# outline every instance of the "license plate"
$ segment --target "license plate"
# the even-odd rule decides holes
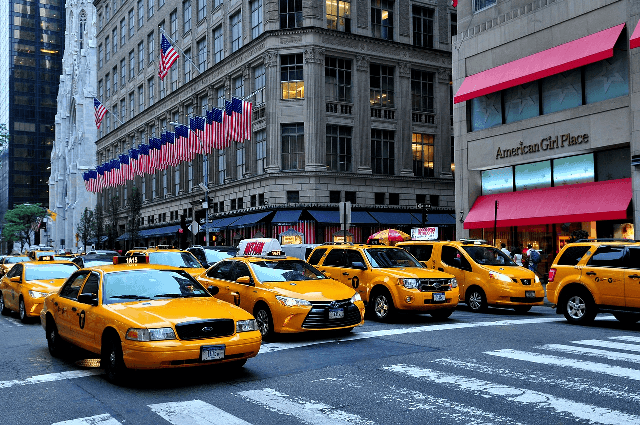
[[[329,312],[329,319],[337,319],[344,318],[344,309],[340,308],[341,309],[330,309]]]
[[[225,355],[225,345],[213,345],[211,346],[201,346],[201,361],[209,361],[214,360],[223,359]]]
[[[535,298],[535,291],[525,291],[525,297],[528,298]]]
[[[443,302],[446,300],[445,297],[445,293],[433,293],[433,301],[436,302]]]

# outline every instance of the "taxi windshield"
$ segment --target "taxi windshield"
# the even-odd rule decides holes
[[[267,260],[263,261],[258,261],[249,263],[259,282],[273,282],[296,281],[327,279],[323,274],[312,266],[301,260],[292,260],[272,261]]]
[[[189,252],[152,252],[148,254],[149,256],[149,263],[152,264],[165,265],[183,268],[201,268],[202,266],[194,256]]]
[[[103,279],[103,291],[104,303],[108,304],[128,302],[137,300],[171,298],[210,297],[209,293],[196,281],[183,271],[171,270],[140,269],[106,273]]]
[[[512,260],[512,259],[501,251],[494,247],[470,246],[463,246],[463,248],[467,253],[477,264],[495,266],[518,266]]]
[[[370,263],[373,268],[392,268],[415,267],[423,268],[423,267],[414,257],[404,250],[399,248],[371,248],[365,249],[365,253]]]
[[[69,264],[51,264],[47,265],[36,265],[25,267],[25,281],[38,280],[63,279],[67,278],[78,269],[75,265]]]
[[[27,261],[31,261],[30,260],[28,257],[24,256],[19,256],[21,257],[6,257],[4,261],[4,264],[10,264]]]

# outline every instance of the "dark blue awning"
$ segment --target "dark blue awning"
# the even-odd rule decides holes
[[[272,224],[290,224],[297,223],[303,210],[281,210],[277,211],[274,217],[271,221]]]
[[[173,226],[168,226],[157,228],[141,230],[139,233],[139,238],[143,238],[156,237],[176,234],[180,228],[180,225],[171,225]]]
[[[214,220],[207,225],[203,225],[202,231],[206,231],[206,227],[208,227],[210,231],[216,232],[220,230],[225,228],[230,227],[230,225],[235,223],[242,216],[234,216],[232,217],[226,217]]]
[[[377,224],[377,222],[368,212],[364,211],[352,211],[351,216],[351,223],[354,224]]]
[[[410,225],[421,224],[421,220],[419,220],[410,213],[408,212],[370,212],[371,215],[377,220],[379,224],[388,225]]]
[[[273,212],[271,211],[265,211],[267,212],[262,212],[244,215],[239,217],[238,221],[233,222],[229,227],[234,228],[238,228],[247,227],[255,224]]]
[[[340,224],[339,211],[328,211],[312,210],[308,210],[308,211],[316,221],[320,224]]]
[[[437,225],[455,225],[455,218],[452,214],[434,213],[428,213],[426,225],[432,226]],[[421,225],[422,222],[422,217],[421,213],[412,213],[415,218],[416,218]]]
[[[130,234],[127,232],[126,232],[115,239],[117,240],[115,241],[129,240],[130,238]],[[108,237],[107,238],[108,240]]]

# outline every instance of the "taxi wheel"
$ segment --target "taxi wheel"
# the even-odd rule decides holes
[[[619,321],[626,324],[633,324],[637,323],[640,319],[640,314],[628,313],[620,312],[622,313],[613,313],[614,317]]]
[[[373,297],[371,304],[371,310],[373,318],[379,321],[384,322],[390,321],[393,316],[394,312],[394,308],[393,301],[390,294],[385,290],[376,293]]]
[[[255,308],[254,312],[254,316],[256,320],[259,330],[264,340],[268,340],[273,337],[273,323],[269,308],[263,305],[260,305]]]
[[[515,312],[519,314],[523,314],[528,312],[531,310],[531,306],[514,306],[513,308]]]
[[[30,320],[29,319],[26,313],[26,307],[24,303],[24,299],[20,296],[19,303],[19,317],[22,323],[26,323]]]
[[[431,312],[430,313],[430,314],[433,318],[438,320],[442,320],[446,319],[450,317],[454,310],[455,309],[442,309],[444,310],[439,310]]]
[[[4,300],[2,292],[0,290],[0,313],[3,315],[7,315],[11,312],[10,311],[6,306],[4,302]]]
[[[473,312],[481,312],[486,310],[487,306],[486,296],[481,288],[477,287],[473,287],[467,291],[466,299],[466,303]]]
[[[65,353],[66,349],[66,345],[64,341],[60,338],[55,322],[51,318],[47,318],[46,327],[46,336],[48,347],[50,354],[54,357],[62,357]]]
[[[107,379],[113,383],[118,383],[122,381],[126,371],[126,367],[123,360],[123,355],[120,340],[115,336],[107,336],[102,348],[102,353],[101,364],[104,368]]]
[[[563,304],[563,312],[566,319],[573,324],[586,324],[592,322],[597,313],[596,307],[590,295],[583,290],[580,290],[569,293]]]

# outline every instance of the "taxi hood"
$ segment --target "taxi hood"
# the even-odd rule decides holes
[[[66,282],[67,278],[62,278],[58,279],[36,280],[26,281],[26,285],[29,289],[44,292],[57,292],[62,286]]]
[[[403,278],[453,278],[453,275],[443,272],[426,268],[414,267],[404,267],[400,268],[377,268],[371,269],[376,273],[387,276],[392,279]]]
[[[267,282],[263,283],[264,286],[273,289],[283,296],[304,299],[310,301],[317,301],[338,300],[349,299],[355,294],[355,290],[343,284],[332,279],[320,279],[318,280],[292,281],[290,282]]]
[[[535,276],[533,271],[532,271],[520,266],[511,266],[497,265],[499,266],[482,265],[481,268],[485,270],[504,274],[512,278],[523,279],[534,279]]]
[[[122,317],[123,322],[138,327],[165,327],[185,322],[189,322],[216,319],[248,320],[254,318],[249,313],[231,304],[216,299],[212,297],[195,297],[189,298],[147,300],[134,302],[111,304],[104,305],[103,307]]]

